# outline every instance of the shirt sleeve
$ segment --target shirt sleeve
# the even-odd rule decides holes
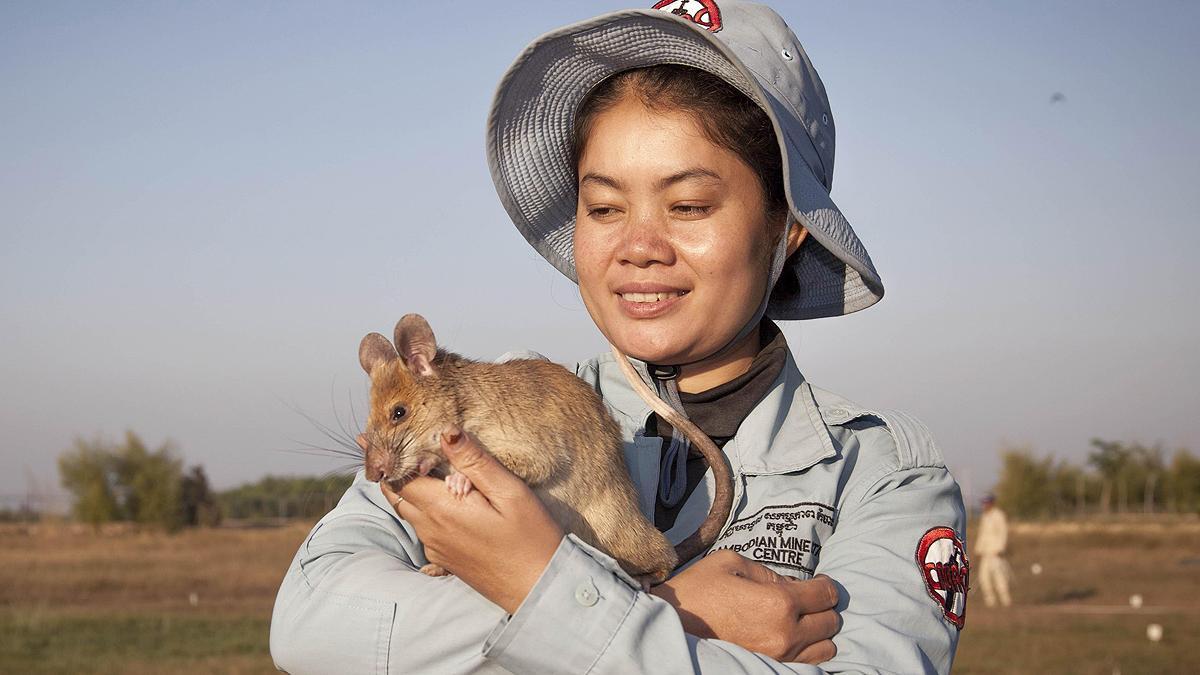
[[[315,527],[301,546],[280,587],[271,623],[270,649],[277,668],[293,674],[345,672],[546,673],[823,673],[822,669],[801,664],[782,664],[724,641],[699,639],[685,633],[672,605],[641,590],[611,557],[568,534],[523,604],[512,617],[454,577],[431,578],[417,571],[425,561],[419,542],[407,524],[393,516],[374,485],[359,477],[341,503]]]
[[[872,481],[852,505],[844,506],[838,526],[825,545],[818,570],[842,585],[842,628],[834,639],[839,655],[821,667],[781,663],[724,641],[700,639],[685,633],[672,605],[641,590],[611,557],[568,535],[519,609],[512,617],[454,577],[430,578],[416,570],[426,562],[414,533],[386,504],[376,486],[359,477],[339,506],[317,525],[299,549],[278,593],[271,626],[271,651],[277,667],[291,673],[365,672],[512,673],[759,673],[948,672],[958,636],[927,589],[915,556],[922,534],[935,524],[962,532],[964,516],[957,486],[944,467],[923,467],[889,472]]]
[[[455,577],[430,577],[417,571],[425,562],[422,548],[408,525],[395,516],[375,485],[359,476],[339,505],[316,526],[302,544],[284,578],[276,600],[270,628],[270,648],[276,667],[291,674],[419,672],[455,673],[504,672],[484,661],[481,646],[504,612]]]
[[[797,674],[816,675],[827,671],[805,664],[784,664],[724,641],[697,638],[684,632],[674,607],[660,598],[640,591],[611,557],[568,534],[518,611],[498,624],[484,646],[485,657],[514,673],[585,673],[593,675],[651,672],[669,675],[690,673]]]
[[[841,596],[838,609],[844,624],[834,639],[838,655],[822,666],[830,672],[949,673],[960,634],[953,618],[965,618],[965,580],[959,596],[949,571],[945,583],[950,605],[927,578],[922,561],[948,551],[960,554],[965,526],[965,514],[958,485],[943,466],[889,470],[876,480],[868,480],[860,498],[852,494],[835,531],[826,542],[816,572],[829,575],[840,586]],[[968,578],[964,569],[959,581]],[[962,608],[953,605],[959,599]]]

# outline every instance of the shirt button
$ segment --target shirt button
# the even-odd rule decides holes
[[[827,415],[832,422],[839,423],[847,418],[847,412],[841,408],[832,408],[828,411]]]
[[[575,598],[578,603],[583,606],[588,607],[594,606],[598,602],[599,594],[593,583],[589,580],[579,585],[575,592]]]

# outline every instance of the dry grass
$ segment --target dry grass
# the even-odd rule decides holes
[[[71,526],[0,526],[0,672],[88,672],[153,673],[187,672],[274,673],[267,649],[270,610],[279,581],[310,524],[300,523],[273,529],[191,531],[172,536],[118,528],[99,533]],[[1200,659],[1200,522],[1161,523],[1057,524],[1015,527],[1011,559],[1015,573],[1015,608],[986,609],[973,594],[955,668],[955,673],[1142,673],[1191,672]],[[1165,626],[1165,640],[1156,644],[1145,639],[1146,624],[1153,622]],[[1130,594],[1142,594],[1146,606],[1136,612],[1127,605]],[[1046,570],[1035,577],[1029,567],[1036,561]]]
[[[126,673],[201,672],[241,673],[274,672],[267,650],[267,633],[274,596],[285,569],[311,524],[297,524],[279,528],[250,530],[226,529],[187,531],[174,536],[113,527],[98,533],[86,528],[67,526],[8,526],[0,530],[0,672],[117,672]]]
[[[15,605],[40,605],[59,609],[122,610],[191,610],[189,595],[196,592],[203,612],[254,613],[269,610],[285,569],[311,524],[265,529],[195,529],[175,535],[115,528],[98,534],[87,528],[70,526],[10,527],[0,531],[0,607]]]
[[[1193,520],[1152,519],[1074,523],[1024,524],[1013,527],[1009,557],[1014,573],[1014,608],[988,609],[977,592],[970,595],[967,626],[962,635],[955,673],[1016,673],[1045,672],[1114,674],[1195,672],[1200,654],[1200,524]],[[1156,622],[1164,627],[1164,640],[1154,644],[1146,638],[1146,626]],[[1136,611],[1128,602],[1134,593],[1143,596],[1144,606]],[[1042,565],[1042,574],[1034,575],[1031,569],[1034,562]]]

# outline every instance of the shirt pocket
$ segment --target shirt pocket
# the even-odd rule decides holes
[[[783,575],[801,579],[811,578],[817,566],[824,543],[832,533],[837,513],[832,495],[825,495],[818,485],[814,490],[807,472],[746,476],[744,494],[737,514],[715,543],[712,550],[730,549]]]

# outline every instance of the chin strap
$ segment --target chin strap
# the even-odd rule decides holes
[[[687,485],[687,459],[689,452],[689,441],[677,430],[673,430],[670,443],[662,457],[659,475],[658,497],[666,507],[673,508],[681,502],[685,494]],[[764,296],[753,317],[736,336],[720,349],[703,359],[722,356],[738,344],[758,326],[766,312],[772,291],[782,272],[787,256],[788,233],[794,220],[789,216],[786,227],[773,253],[769,277]],[[659,398],[682,416],[688,418],[680,397],[677,380],[682,365],[657,365],[648,363],[647,366]]]
[[[689,442],[679,430],[673,429],[669,444],[662,456],[659,475],[658,497],[668,509],[677,506],[682,500],[686,491],[687,479],[687,459],[689,452]],[[680,367],[672,365],[662,366],[648,364],[648,369],[654,383],[658,397],[682,416],[687,417],[680,397],[677,381]]]

